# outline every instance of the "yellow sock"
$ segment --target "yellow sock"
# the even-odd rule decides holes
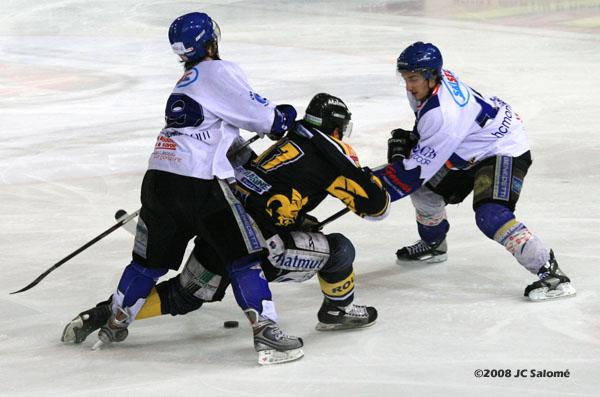
[[[328,297],[335,298],[334,300],[341,300],[352,293],[354,288],[355,283],[354,278],[354,271],[349,276],[342,280],[334,283],[330,283],[321,278],[319,274],[319,281],[322,292]]]
[[[136,317],[136,321],[141,319],[154,317],[162,315],[161,308],[161,304],[160,297],[156,289],[157,288],[153,288],[147,298],[142,307],[139,311]]]

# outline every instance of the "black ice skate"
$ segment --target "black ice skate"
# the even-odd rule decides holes
[[[317,330],[322,331],[341,330],[367,327],[373,325],[377,317],[377,311],[374,307],[351,304],[345,307],[339,307],[330,301],[325,299],[318,313],[318,318],[319,322],[316,327]]]
[[[396,253],[398,262],[407,262],[422,261],[428,263],[437,263],[447,261],[447,247],[446,238],[437,244],[429,244],[422,240],[417,241],[415,244],[401,248]]]
[[[576,294],[575,288],[571,285],[570,280],[561,270],[559,267],[552,250],[550,250],[550,260],[539,270],[538,274],[539,280],[526,287],[524,295],[533,301],[539,301],[557,298],[574,295]]]
[[[94,350],[114,342],[121,342],[125,340],[128,335],[129,315],[126,311],[119,307],[117,307],[117,312],[111,314],[106,324],[101,327],[98,336],[99,339],[93,347]]]
[[[67,324],[62,333],[61,341],[65,343],[71,343],[78,344],[84,342],[87,336],[100,328],[105,324],[106,324],[112,313],[110,305],[112,300],[110,300],[102,302],[95,307],[81,313]]]
[[[246,313],[252,325],[255,349],[258,353],[258,363],[262,365],[278,364],[299,359],[304,355],[302,348],[303,346],[303,340],[298,337],[288,335],[272,320],[257,316],[257,313],[253,310],[248,310]]]

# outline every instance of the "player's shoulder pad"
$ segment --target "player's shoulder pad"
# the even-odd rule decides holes
[[[360,167],[360,164],[359,159],[356,153],[352,147],[352,146],[334,137],[330,136],[330,137],[334,143],[335,143],[341,148],[343,152],[347,157],[351,158],[357,167]]]

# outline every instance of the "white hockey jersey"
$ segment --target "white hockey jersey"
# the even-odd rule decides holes
[[[463,83],[451,71],[443,70],[442,82],[435,87],[431,96],[422,103],[418,103],[411,93],[407,91],[410,103],[416,115],[416,130],[420,137],[418,143],[412,151],[411,157],[401,163],[393,163],[377,171],[377,175],[384,178],[394,201],[401,198],[415,190],[432,178],[440,168],[445,166],[451,169],[466,169],[487,158],[498,155],[517,157],[530,149],[527,137],[520,119],[509,104],[496,97],[484,97],[476,91]]]
[[[234,177],[234,171],[226,156],[227,151],[242,129],[263,134],[269,133],[275,117],[274,105],[253,91],[240,67],[232,62],[219,60],[201,62],[193,68],[186,71],[175,87],[167,102],[165,113],[165,126],[159,133],[154,150],[149,161],[149,168],[202,179],[212,179],[216,177],[222,179]]]

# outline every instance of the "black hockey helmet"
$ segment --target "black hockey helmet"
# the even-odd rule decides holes
[[[350,136],[352,129],[351,114],[346,105],[341,99],[326,93],[319,93],[312,98],[306,110],[304,121],[317,128],[325,134],[332,135],[334,130],[338,127],[340,138],[341,139],[345,136]]]

